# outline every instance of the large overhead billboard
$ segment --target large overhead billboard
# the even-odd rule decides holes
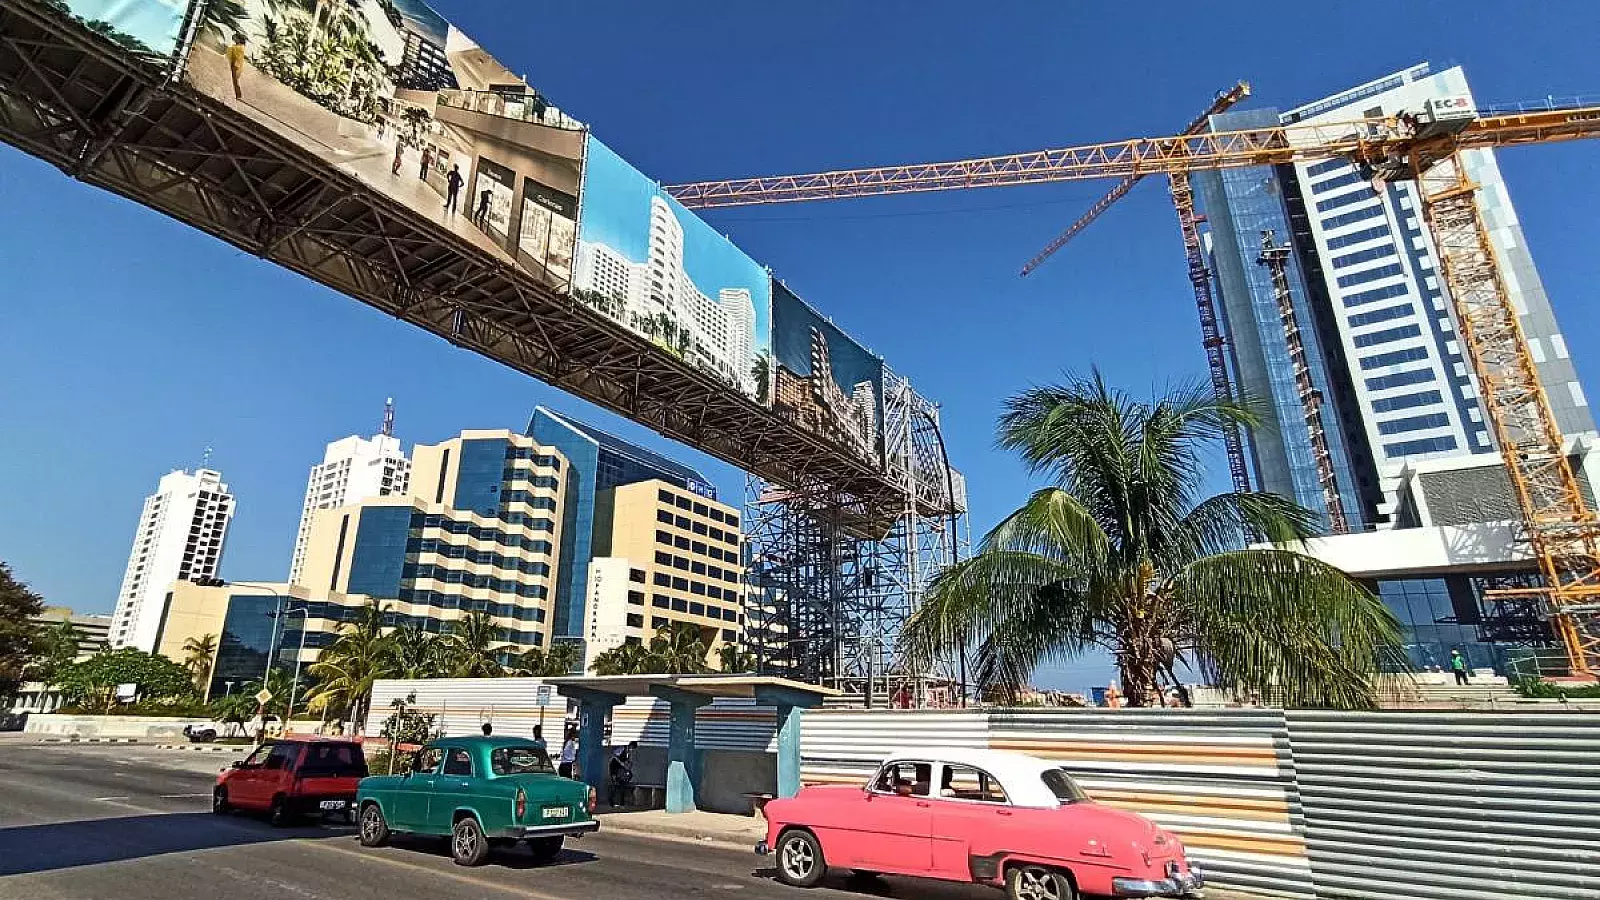
[[[561,290],[569,287],[586,129],[420,0],[212,0],[188,58],[187,77],[191,85],[476,245]]]
[[[47,4],[76,19],[90,29],[114,41],[134,53],[155,58],[170,58],[177,50],[190,0],[46,0]]]
[[[575,298],[761,403],[766,403],[770,369],[771,281],[767,271],[603,144],[591,137],[585,157],[581,216],[573,282]]]
[[[771,401],[774,412],[849,450],[871,464],[882,465],[883,361],[860,345],[776,280],[772,286],[773,355]]]

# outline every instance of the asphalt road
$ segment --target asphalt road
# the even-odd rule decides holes
[[[878,896],[940,900],[995,900],[1000,894],[982,888],[893,879],[858,884],[837,876],[816,892],[786,888],[772,880],[769,863],[747,852],[603,832],[573,842],[551,866],[535,866],[524,849],[498,853],[485,868],[465,869],[452,863],[441,840],[403,839],[380,850],[361,848],[351,828],[329,825],[276,829],[246,816],[217,817],[208,812],[212,775],[231,758],[120,746],[47,745],[0,741],[0,898],[7,900],[256,900],[503,900],[660,900],[667,897],[725,897],[736,900],[858,900]]]

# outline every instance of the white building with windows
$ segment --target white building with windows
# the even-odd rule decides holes
[[[1330,301],[1364,430],[1384,496],[1379,515],[1392,513],[1402,471],[1415,460],[1497,452],[1478,400],[1475,380],[1463,351],[1431,238],[1421,215],[1416,185],[1408,180],[1384,185],[1381,192],[1348,160],[1336,159],[1293,166],[1321,272],[1308,269],[1307,278],[1318,278]],[[1480,186],[1478,198],[1508,288],[1561,430],[1569,436],[1594,432],[1595,424],[1491,150],[1470,150],[1463,155],[1469,176]],[[1436,72],[1421,64],[1281,114],[1285,123],[1327,123],[1420,110],[1429,98],[1472,95],[1461,67]]]
[[[228,527],[235,510],[235,501],[219,472],[201,468],[195,472],[174,471],[161,478],[156,492],[145,499],[107,638],[114,649],[131,648],[153,653],[159,642],[168,591],[174,582],[216,578]]]
[[[368,439],[353,435],[327,444],[323,461],[311,468],[290,568],[289,584],[300,583],[309,538],[315,513],[320,510],[351,506],[370,498],[406,494],[409,489],[411,463],[404,454],[399,439],[387,434],[378,434]]]

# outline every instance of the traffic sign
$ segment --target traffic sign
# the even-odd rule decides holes
[[[274,696],[271,692],[265,689],[263,689],[254,695],[259,704],[264,705]]]
[[[552,690],[550,685],[540,684],[536,690],[536,704],[541,707],[545,707],[551,705],[552,697]]]

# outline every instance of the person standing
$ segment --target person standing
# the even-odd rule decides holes
[[[543,751],[547,751],[547,744],[542,734],[542,725],[535,724],[533,728],[532,740],[536,748]]]
[[[1456,685],[1469,685],[1469,675],[1467,662],[1459,648],[1452,648],[1450,655],[1449,665],[1453,673]]]
[[[481,729],[483,736],[487,737],[492,735],[493,728],[491,722],[485,722],[481,725]]]
[[[458,198],[464,180],[459,170],[459,165],[453,165],[446,178],[447,193],[445,207],[448,214],[455,215],[458,210]]]
[[[232,42],[227,48],[225,54],[229,65],[233,89],[237,100],[242,100],[241,77],[245,67],[247,39],[243,33],[235,32],[232,37]]]
[[[610,790],[607,804],[614,808],[622,806],[624,798],[633,779],[633,772],[631,751],[636,744],[636,741],[616,751],[609,763],[609,777]]]
[[[480,228],[487,230],[487,219],[490,207],[492,193],[491,189],[485,188],[480,195],[478,206],[474,218],[474,220]]]
[[[426,147],[423,151],[420,162],[419,173],[419,179],[426,181],[428,172],[432,162],[432,151],[431,147]]]
[[[561,777],[568,778],[572,777],[578,749],[577,735],[573,729],[567,729],[561,752],[558,773]]]
[[[392,175],[398,176],[400,172],[403,162],[404,146],[404,142],[397,139],[393,161],[391,169]]]

